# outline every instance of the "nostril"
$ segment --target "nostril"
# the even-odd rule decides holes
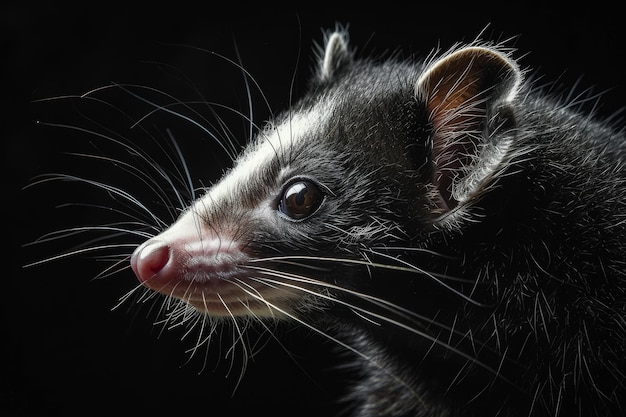
[[[138,279],[143,282],[148,280],[160,272],[168,263],[170,259],[170,248],[168,244],[162,241],[154,240],[155,241],[150,241],[138,247],[134,252],[131,258],[131,266]]]

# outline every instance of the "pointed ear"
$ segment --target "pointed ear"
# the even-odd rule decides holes
[[[338,27],[335,31],[325,35],[325,43],[318,55],[318,79],[323,82],[332,79],[340,70],[343,67],[350,64],[353,60],[353,54],[349,47],[348,34],[347,30]]]
[[[442,208],[446,212],[471,197],[472,193],[481,188],[482,183],[489,175],[480,159],[487,156],[480,154],[491,133],[488,129],[493,128],[494,115],[502,110],[503,106],[514,99],[521,80],[521,73],[516,63],[497,50],[484,47],[466,47],[445,55],[428,66],[416,83],[416,97],[425,104],[432,129],[432,155],[434,166],[434,180],[443,201]],[[503,112],[503,117],[512,118],[511,112]]]

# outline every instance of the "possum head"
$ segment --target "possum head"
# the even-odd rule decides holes
[[[484,46],[459,47],[426,63],[383,62],[355,59],[344,30],[328,34],[319,55],[318,70],[307,95],[260,131],[225,176],[189,207],[171,227],[137,247],[131,259],[133,271],[144,286],[184,302],[212,317],[272,317],[301,319],[303,313],[341,302],[342,295],[355,295],[372,270],[395,261],[372,262],[376,248],[412,246],[428,249],[429,234],[436,230],[458,227],[470,214],[472,205],[496,179],[500,165],[506,160],[513,115],[507,109],[521,80],[518,66],[498,49]],[[404,267],[399,261],[391,269]]]

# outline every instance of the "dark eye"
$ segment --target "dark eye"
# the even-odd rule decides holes
[[[286,187],[280,200],[278,210],[292,220],[302,220],[312,215],[320,206],[323,200],[324,195],[314,183],[308,180],[299,180]]]

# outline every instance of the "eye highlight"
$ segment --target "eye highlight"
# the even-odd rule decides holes
[[[282,195],[279,201],[278,210],[287,217],[292,220],[303,220],[315,213],[320,206],[324,198],[324,194],[314,182],[306,179],[300,179],[290,183],[285,187]]]

